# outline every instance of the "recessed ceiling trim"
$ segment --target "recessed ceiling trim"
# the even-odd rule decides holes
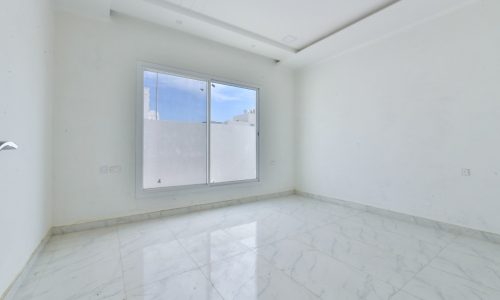
[[[370,11],[358,17],[354,17],[352,11],[342,27],[338,21],[334,30],[304,47],[302,45],[294,47],[286,44],[287,34],[295,36],[294,32],[279,31],[280,36],[274,35],[272,39],[245,29],[243,25],[235,25],[231,22],[221,21],[217,18],[202,13],[172,2],[174,0],[56,0],[56,6],[58,10],[109,20],[111,12],[168,27],[250,52],[259,55],[281,61],[282,65],[294,68],[299,68],[344,54],[384,38],[445,14],[452,10],[461,8],[473,3],[478,3],[482,0],[409,0],[405,1],[397,0],[377,0],[378,8],[371,7]],[[247,24],[236,20],[235,24]],[[265,24],[272,26],[272,22]],[[279,39],[286,39],[282,43]],[[284,34],[285,38],[280,38]]]
[[[420,0],[416,1],[401,1],[383,10],[378,13],[366,18],[356,26],[351,26],[332,36],[330,36],[303,50],[282,60],[280,64],[293,68],[302,68],[325,61],[364,47],[378,41],[406,31],[412,28],[441,17],[450,13],[458,9],[463,9],[469,5],[480,3],[481,0]]]
[[[331,37],[336,34],[358,23],[371,16],[376,14],[381,11],[401,1],[402,0],[395,0],[380,6],[376,8],[365,13],[359,17],[352,20],[348,22],[340,27],[317,39],[299,49],[298,48],[298,52],[302,51],[309,47],[326,39]]]
[[[143,0],[149,3],[175,12],[191,18],[194,18],[200,21],[205,22],[210,24],[233,32],[278,48],[292,54],[297,53],[298,49],[293,48],[275,41],[252,32],[244,29],[213,18],[183,7],[178,5],[173,4],[169,2],[161,0]]]

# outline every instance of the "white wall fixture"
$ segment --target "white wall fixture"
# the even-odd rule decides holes
[[[8,141],[0,141],[0,151],[7,150],[16,150],[18,147],[14,142]]]

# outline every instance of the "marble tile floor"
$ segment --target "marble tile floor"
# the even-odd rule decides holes
[[[14,298],[19,299],[240,299],[407,299],[411,300],[454,299],[500,299],[500,245],[456,235],[434,228],[408,223],[329,203],[297,196],[285,197],[107,228],[54,236],[50,240]]]

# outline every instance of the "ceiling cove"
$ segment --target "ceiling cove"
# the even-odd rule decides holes
[[[285,65],[299,68],[345,52],[398,31],[446,12],[480,0],[336,0],[320,1],[292,0],[147,0],[56,0],[57,8],[101,18],[108,18],[114,13],[122,14],[175,29],[270,58]]]

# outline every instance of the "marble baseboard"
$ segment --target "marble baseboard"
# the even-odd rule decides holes
[[[25,280],[26,277],[30,272],[48,241],[52,235],[52,229],[49,229],[44,237],[40,242],[21,271],[4,293],[3,295],[0,295],[0,299],[5,300],[10,300],[14,299],[14,296],[19,288]]]
[[[443,222],[415,216],[371,206],[347,201],[315,194],[301,191],[295,189],[295,194],[301,196],[323,201],[329,202],[348,207],[360,210],[391,218],[424,226],[436,228],[452,233],[484,240],[500,244],[500,235],[498,234],[488,232]]]
[[[206,210],[241,204],[262,200],[288,196],[294,194],[295,190],[290,190],[286,191],[260,195],[234,199],[210,203],[164,210],[153,212],[134,215],[114,218],[96,221],[77,224],[52,227],[52,234],[57,235],[93,229],[108,227],[123,224],[148,220],[175,215],[177,215]]]

